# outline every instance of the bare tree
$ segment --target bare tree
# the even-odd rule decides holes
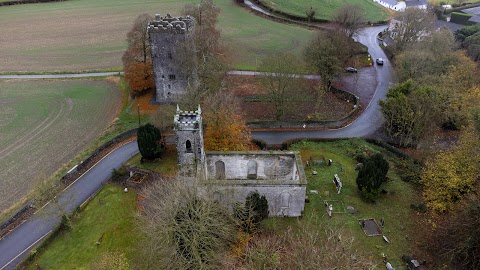
[[[407,47],[421,40],[421,38],[427,36],[433,29],[435,25],[435,15],[431,11],[427,10],[423,10],[415,8],[410,8],[402,12],[398,13],[397,19],[396,35],[394,39],[394,46],[397,51],[403,51]]]
[[[327,33],[319,32],[308,44],[304,51],[304,57],[305,61],[316,73],[320,75],[322,83],[324,90],[329,90],[333,79],[337,76],[342,69],[342,62],[340,58],[342,57],[340,51],[343,48],[338,48]]]
[[[185,184],[186,179],[162,179],[155,182],[142,192],[143,202],[143,213],[140,218],[139,227],[144,236],[138,247],[137,268],[144,269],[213,269],[221,263],[229,244],[235,239],[235,228],[231,217],[221,205],[207,198],[199,197],[196,193],[195,188]]]
[[[310,7],[310,8],[305,10],[305,14],[308,21],[310,22],[314,20],[315,18],[315,17],[317,10],[316,8]]]
[[[212,0],[204,0],[197,4],[186,4],[182,13],[194,17],[196,21],[194,37],[194,48],[196,56],[195,61],[196,70],[195,71],[198,77],[198,84],[192,86],[189,92],[193,92],[188,95],[188,99],[194,98],[197,104],[205,96],[222,88],[228,70],[226,49],[220,42],[221,32],[215,27],[221,10],[214,5]],[[186,62],[187,65],[194,64]]]
[[[302,71],[302,66],[299,59],[291,53],[280,53],[267,57],[261,64],[260,68],[263,72],[262,75],[257,77],[261,84],[263,89],[267,91],[269,98],[274,105],[275,109],[275,115],[277,120],[282,119],[292,106],[290,101],[296,96],[302,95],[302,90],[304,90],[304,85],[302,85],[303,80],[300,79],[299,75]]]
[[[128,47],[122,57],[125,74],[125,79],[128,84],[131,91],[136,94],[141,94],[150,89],[154,88],[155,85],[153,75],[153,68],[151,58],[150,44],[149,43],[147,29],[148,23],[154,19],[148,14],[145,13],[138,16],[135,20],[131,30],[127,34]]]
[[[355,238],[347,232],[339,230],[332,230],[322,225],[318,226],[308,225],[304,222],[294,229],[289,229],[280,235],[264,233],[255,238],[249,246],[245,256],[245,268],[250,269],[359,269],[375,269],[376,266],[369,257],[362,254],[355,249]],[[282,256],[287,251],[289,256]]]
[[[347,4],[338,9],[335,13],[333,19],[337,24],[340,31],[344,33],[347,37],[351,37],[358,32],[360,28],[364,25],[366,20],[364,11],[361,7],[357,5]]]

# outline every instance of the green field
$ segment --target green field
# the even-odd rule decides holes
[[[300,16],[305,16],[305,11],[311,7],[315,8],[317,12],[316,14],[316,18],[321,19],[331,20],[334,13],[343,5],[352,4],[362,7],[366,14],[366,19],[370,21],[376,21],[385,20],[388,18],[389,14],[386,9],[370,0],[261,0],[262,3],[277,10]]]
[[[91,202],[80,212],[72,220],[72,229],[67,231],[63,231],[48,244],[47,248],[41,250],[38,256],[33,262],[28,269],[39,269],[34,266],[38,265],[43,269],[91,269],[92,262],[99,258],[106,252],[113,252],[124,253],[128,259],[132,258],[137,235],[135,231],[136,194],[132,191],[124,193],[122,187],[107,184]],[[97,240],[100,244],[96,245]]]
[[[115,117],[119,106],[121,96],[115,83],[105,80],[0,80],[0,169],[0,212],[12,207],[14,203],[20,201],[32,190],[80,152],[103,133]]]
[[[318,194],[306,192],[311,202],[305,205],[305,217],[299,220],[278,218],[268,219],[265,225],[278,235],[285,231],[287,227],[295,228],[302,223],[317,224],[322,224],[320,230],[327,228],[335,230],[343,229],[353,234],[356,242],[354,247],[359,253],[369,257],[371,261],[381,266],[377,269],[383,269],[381,252],[385,253],[388,257],[390,262],[396,267],[403,265],[401,258],[402,254],[412,254],[412,246],[408,239],[415,239],[412,217],[414,213],[410,208],[410,203],[415,203],[419,196],[413,185],[403,182],[399,177],[394,163],[399,159],[390,152],[361,140],[342,140],[338,141],[314,143],[308,142],[302,142],[292,146],[292,150],[300,150],[304,164],[310,158],[314,160],[333,159],[332,167],[324,163],[320,165],[315,165],[305,168],[308,183],[307,190],[317,190]],[[388,175],[389,181],[381,187],[389,192],[381,196],[375,204],[364,203],[359,196],[355,180],[357,175],[355,168],[357,162],[352,158],[353,154],[361,151],[368,153],[382,152],[391,165]],[[379,222],[382,217],[385,221],[385,228],[381,229],[390,241],[390,244],[386,243],[381,236],[366,236],[359,224],[357,219],[374,218]],[[343,184],[341,193],[337,194],[335,186],[332,180],[334,174],[338,174]],[[334,212],[331,218],[327,215],[324,205],[324,200],[333,204]],[[360,212],[353,215],[345,211],[347,206],[352,206]],[[317,171],[318,175],[312,175],[312,171]]]
[[[177,15],[188,0],[73,0],[63,2],[43,3],[0,7],[0,49],[2,53],[0,57],[0,72],[65,71],[75,71],[116,68],[121,68],[121,57],[126,47],[126,36],[136,16],[142,13],[156,13]],[[308,30],[263,19],[252,14],[235,5],[232,0],[216,0],[215,2],[222,10],[218,24],[222,32],[225,44],[232,49],[232,66],[253,69],[266,55],[283,51],[300,52],[306,41],[311,37],[312,33]]]

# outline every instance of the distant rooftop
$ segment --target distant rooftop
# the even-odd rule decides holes
[[[480,15],[480,5],[479,7],[475,7],[461,10],[463,12],[469,14]]]
[[[392,6],[394,6],[398,4],[398,1],[396,0],[380,0]]]
[[[405,1],[407,7],[421,6],[426,5],[427,5],[427,1],[423,0],[408,0],[410,1]]]
[[[437,29],[439,29],[443,27],[447,28],[451,31],[454,32],[464,27],[464,25],[456,24],[457,23],[448,22],[441,20],[436,20],[436,21],[435,25]]]
[[[470,22],[480,23],[480,15],[477,15],[472,17],[469,19],[469,23]]]

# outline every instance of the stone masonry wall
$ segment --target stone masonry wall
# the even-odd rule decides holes
[[[203,185],[197,187],[197,191],[202,195],[208,196],[218,201],[232,210],[236,202],[244,204],[246,198],[249,194],[251,192],[257,191],[260,195],[264,195],[267,199],[269,207],[269,216],[290,216],[295,217],[303,215],[305,201],[306,185],[268,185],[264,186],[260,185],[232,185]]]
[[[286,154],[276,155],[265,153],[253,153],[249,154],[216,154],[208,153],[206,158],[207,160],[207,179],[217,179],[216,162],[223,162],[224,164],[225,179],[229,179],[244,180],[248,179],[248,173],[249,163],[254,167],[256,163],[256,171],[257,177],[252,179],[261,179],[265,180],[269,179],[276,182],[295,183],[299,176],[294,174],[294,170],[295,156]]]
[[[171,17],[168,13],[166,17],[161,17],[157,14],[155,21],[151,22],[147,29],[149,36],[156,89],[156,101],[160,103],[167,103],[178,102],[187,90],[193,72],[186,67],[193,67],[188,62],[194,59],[193,41],[194,19],[189,17]]]

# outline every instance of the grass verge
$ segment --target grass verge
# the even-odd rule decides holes
[[[136,194],[133,192],[123,193],[123,187],[107,184],[87,206],[81,211],[76,214],[72,219],[72,228],[68,230],[64,230],[58,233],[56,237],[50,241],[48,245],[39,250],[27,269],[37,269],[36,264],[43,269],[90,269],[91,263],[105,252],[117,252],[124,253],[129,260],[133,257],[134,248],[137,236],[134,225],[135,221],[134,215],[136,207]]]

